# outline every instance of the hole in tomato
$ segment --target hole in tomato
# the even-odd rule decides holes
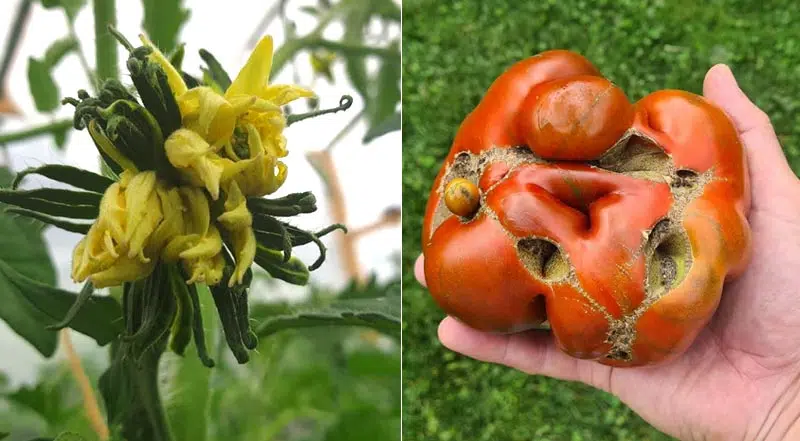
[[[569,263],[566,257],[557,246],[550,241],[538,238],[526,238],[520,240],[517,245],[518,251],[522,261],[528,271],[537,278],[548,282],[552,282],[566,278],[569,273]]]
[[[646,138],[636,135],[632,135],[612,148],[594,164],[609,171],[658,180],[669,174],[671,163],[670,158],[658,144]]]
[[[682,229],[674,228],[668,220],[662,220],[651,230],[648,246],[646,287],[648,294],[659,297],[668,291],[678,286],[685,278],[691,265],[691,246],[688,237]]]
[[[676,171],[676,178],[672,180],[671,187],[676,188],[689,188],[693,187],[697,185],[700,179],[698,173],[692,170],[686,169],[681,169]]]

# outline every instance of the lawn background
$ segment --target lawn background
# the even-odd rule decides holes
[[[658,89],[675,88],[701,93],[704,74],[714,63],[729,63],[743,90],[769,114],[795,171],[800,172],[800,6],[800,1],[744,0],[707,1],[699,0],[549,0],[522,1],[506,0],[405,0],[403,4],[403,242],[404,291],[403,306],[403,424],[405,441],[512,441],[523,440],[552,441],[613,440],[660,441],[672,439],[648,425],[614,397],[583,385],[539,377],[530,377],[503,367],[479,363],[443,350],[436,338],[436,328],[443,315],[413,277],[413,263],[420,251],[420,226],[431,183],[463,118],[473,109],[493,80],[514,62],[547,49],[572,49],[586,56],[634,101]]]

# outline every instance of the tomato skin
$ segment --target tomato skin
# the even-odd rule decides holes
[[[749,222],[750,190],[744,152],[735,127],[724,112],[700,96],[677,90],[656,91],[633,104],[583,56],[567,51],[549,51],[516,63],[496,79],[476,108],[463,121],[430,193],[423,226],[424,273],[431,294],[443,311],[480,331],[512,333],[549,323],[557,346],[572,356],[620,367],[655,364],[684,353],[717,310],[725,281],[742,273],[749,261],[751,243]],[[445,185],[455,179],[468,179],[478,192],[482,206],[474,217],[466,218],[444,209]]]

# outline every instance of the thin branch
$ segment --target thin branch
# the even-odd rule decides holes
[[[4,93],[3,85],[5,87],[6,80],[24,30],[29,18],[32,4],[32,0],[22,0],[20,3],[12,23],[14,23],[7,38],[2,61],[0,65],[0,98],[2,98]]]
[[[324,151],[330,151],[352,130],[359,121],[364,114],[364,110],[362,109],[340,130],[328,144],[324,149]]]
[[[79,357],[76,352],[72,343],[68,329],[64,329],[60,331],[61,343],[63,345],[70,370],[78,385],[83,399],[84,408],[88,420],[101,441],[106,441],[109,437],[109,429],[105,423],[97,400],[89,380],[84,370]]]
[[[384,216],[368,225],[352,231],[348,235],[351,239],[355,241],[365,236],[380,230],[394,226],[399,223],[399,217],[394,217]]]
[[[251,49],[255,47],[266,29],[277,16],[283,7],[287,0],[283,0],[275,3],[271,8],[266,11],[267,12],[251,34],[247,41],[246,49]]]
[[[73,121],[70,119],[57,121],[40,126],[16,132],[0,134],[0,146],[34,137],[43,135],[62,130],[67,130],[73,126]]]
[[[77,49],[76,51],[82,68],[89,82],[91,88],[97,93],[99,85],[96,80],[95,75],[90,66],[87,59],[81,43],[77,35],[74,24],[65,11],[65,16],[67,20],[68,30],[68,34],[75,42]]]

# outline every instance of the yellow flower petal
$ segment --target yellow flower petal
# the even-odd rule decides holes
[[[270,36],[266,36],[260,40],[242,69],[225,93],[225,97],[228,98],[239,95],[258,95],[269,78],[272,64],[273,48],[273,41]]]
[[[210,144],[216,144],[223,140],[227,140],[232,136],[237,117],[242,110],[235,107],[222,96],[209,87],[195,87],[180,97],[178,101],[185,125],[195,131]]]
[[[119,182],[115,182],[106,189],[100,203],[99,211],[98,222],[102,224],[102,228],[107,228],[111,237],[118,243],[122,243],[125,238],[125,224],[126,220],[125,197]]]
[[[167,59],[163,54],[144,34],[140,34],[139,36],[142,43],[152,49],[152,52],[149,56],[150,60],[155,62],[160,65],[166,74],[169,85],[174,95],[179,96],[187,91],[187,87],[181,75],[177,70]]]
[[[213,151],[212,146],[196,132],[186,129],[178,129],[169,136],[165,143],[165,148],[168,159],[173,166],[177,168],[186,179],[194,185],[202,184],[208,190],[214,200],[218,199],[220,180],[224,168],[213,160],[219,158]]]
[[[127,257],[133,258],[142,252],[146,241],[155,230],[162,218],[161,205],[156,190],[156,175],[154,171],[146,171],[138,174],[132,178],[125,191],[127,214],[125,243],[128,247]]]
[[[187,284],[200,283],[204,283],[208,285],[217,285],[222,279],[225,262],[221,252],[213,257],[200,259],[188,260],[183,261],[184,269],[190,274],[190,278],[186,282]]]
[[[316,95],[313,91],[293,85],[269,85],[264,87],[259,95],[261,98],[278,106],[282,106],[301,98],[310,98],[316,96]]]
[[[179,254],[179,258],[189,260],[203,258],[209,258],[219,253],[222,248],[222,240],[219,231],[215,226],[210,225],[207,234],[198,241],[192,247],[185,250]]]
[[[228,187],[226,200],[224,206],[225,212],[216,219],[228,231],[233,231],[245,228],[249,228],[252,224],[252,216],[247,207],[246,203],[246,199],[239,188],[237,183],[233,180]]]
[[[233,273],[228,283],[229,287],[242,283],[245,274],[247,270],[253,263],[257,245],[254,231],[250,227],[238,230],[231,234],[231,239],[233,251],[235,255],[236,265]]]
[[[157,193],[160,204],[163,219],[153,233],[149,241],[148,250],[150,254],[158,254],[171,239],[184,234],[184,208],[182,198],[177,188],[167,188],[160,184],[157,188]]]
[[[91,275],[90,279],[95,288],[101,288],[120,285],[124,283],[140,279],[150,274],[155,266],[156,260],[152,260],[144,262],[137,258],[130,258],[123,256],[114,263],[114,265],[102,271],[96,272]]]
[[[185,218],[185,228],[187,233],[205,236],[208,230],[210,223],[210,209],[208,199],[200,188],[184,187],[180,187],[179,191],[186,207]]]

